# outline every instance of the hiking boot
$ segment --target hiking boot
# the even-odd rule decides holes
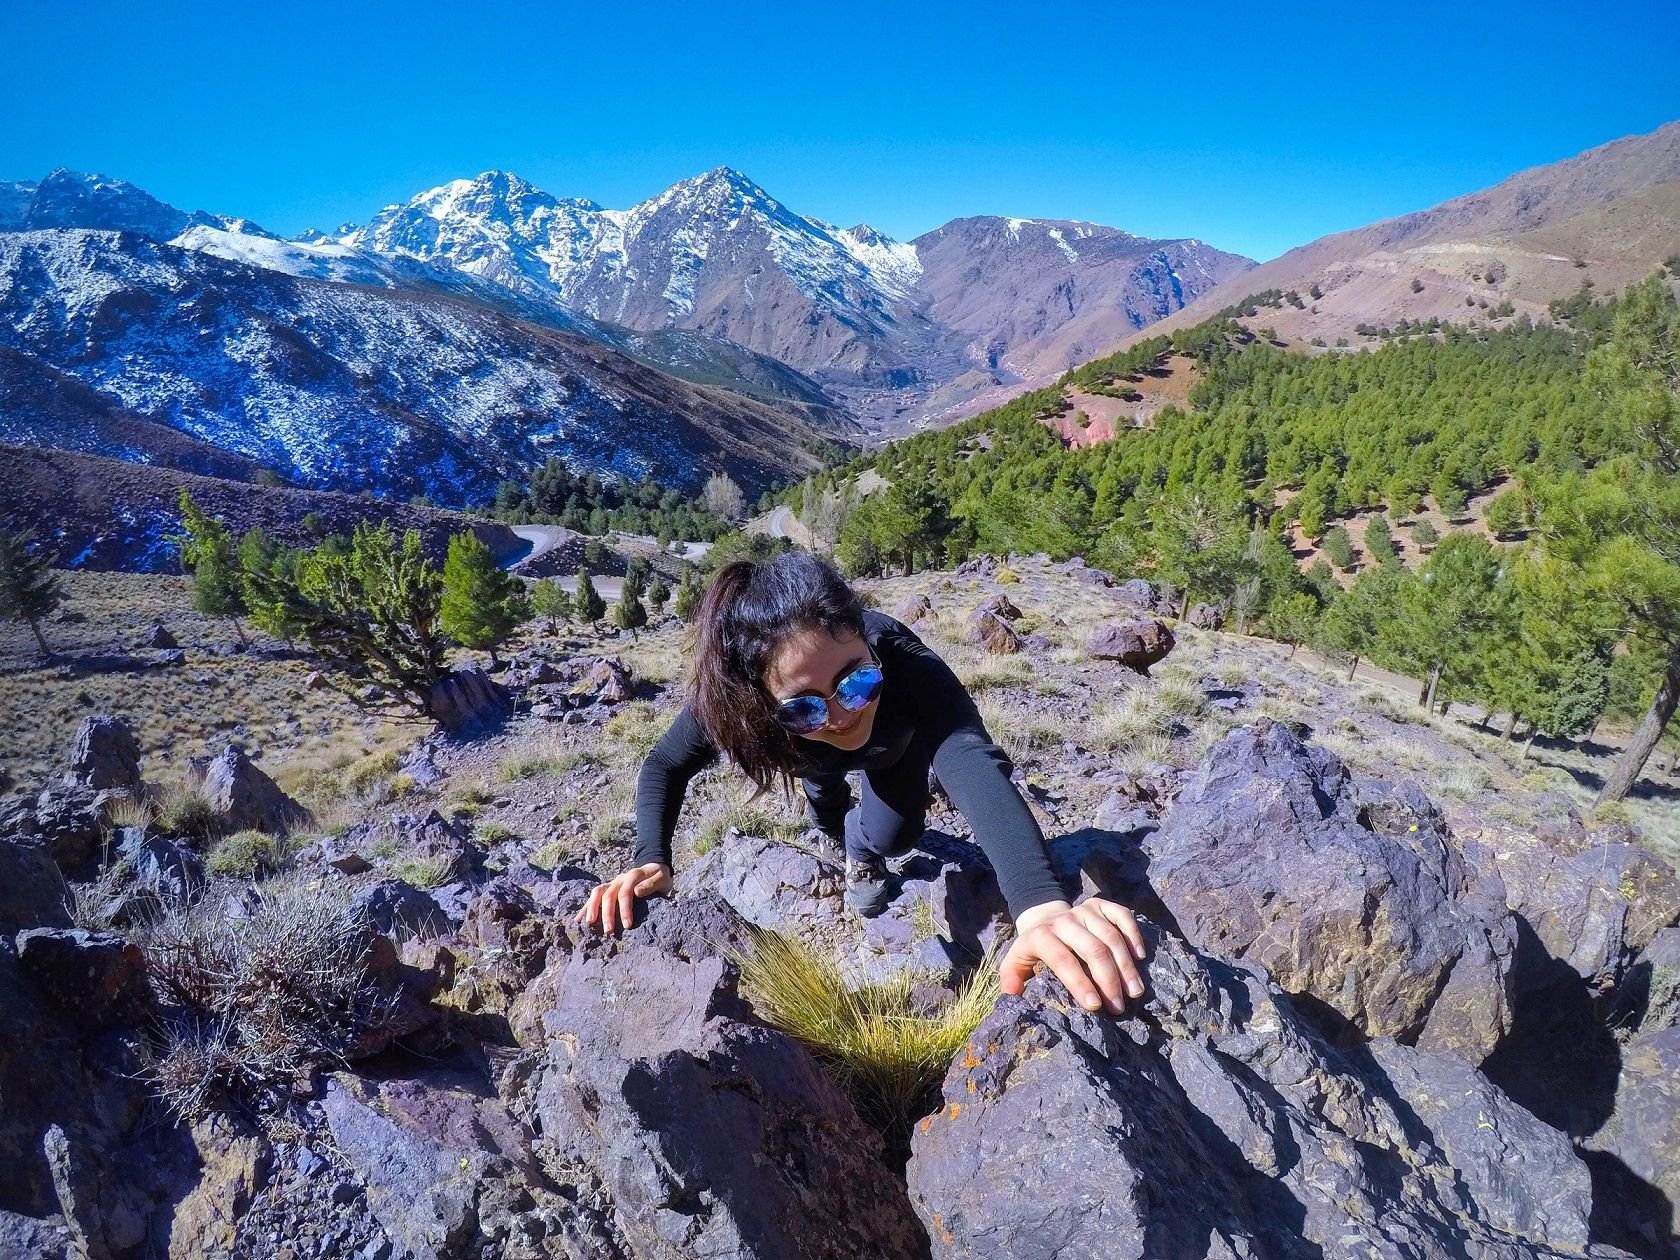
[[[873,917],[881,913],[888,903],[888,872],[885,860],[877,854],[869,853],[861,857],[847,855],[845,877],[846,888],[844,896],[846,904],[863,917]]]
[[[845,859],[844,835],[840,832],[830,832],[818,827],[809,827],[799,837],[799,841],[823,860],[839,864]]]

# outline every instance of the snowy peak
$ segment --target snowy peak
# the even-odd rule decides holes
[[[164,242],[185,230],[194,216],[157,199],[132,184],[105,176],[58,168],[36,184],[14,183],[0,191],[0,230],[32,230],[58,228],[130,231]]]

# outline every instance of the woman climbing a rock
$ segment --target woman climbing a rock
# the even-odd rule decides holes
[[[931,770],[994,867],[1018,935],[999,965],[1002,989],[1017,994],[1040,963],[1050,968],[1083,1006],[1117,1012],[1144,991],[1137,966],[1145,952],[1136,921],[1126,906],[1093,896],[1071,907],[1054,878],[1041,829],[1010,779],[1011,762],[987,733],[971,696],[943,660],[903,624],[864,605],[834,567],[804,551],[789,551],[763,562],[733,561],[715,574],[698,611],[696,653],[686,706],[646,759],[638,780],[635,865],[592,891],[577,920],[608,932],[633,924],[636,899],[668,893],[672,889],[671,841],[689,781],[723,753],[762,791],[801,778],[818,841],[836,859],[844,849],[846,903],[861,915],[878,915],[890,901],[891,879],[885,860],[908,849],[924,830]],[[846,773],[863,771],[861,798],[854,806]]]

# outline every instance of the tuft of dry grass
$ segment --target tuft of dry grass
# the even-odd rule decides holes
[[[600,763],[601,757],[597,749],[570,745],[553,733],[546,733],[521,745],[502,758],[497,767],[497,777],[504,782],[514,782],[545,775],[559,777],[581,766]]]
[[[910,998],[916,978],[907,971],[886,982],[849,985],[834,959],[794,936],[753,928],[750,952],[730,955],[742,973],[742,988],[764,1019],[806,1045],[871,1120],[882,1127],[906,1127],[1000,994],[997,972],[990,959],[980,964],[950,1003],[931,1015],[918,1012]]]
[[[164,832],[171,835],[202,839],[208,838],[216,829],[217,819],[209,800],[201,789],[179,782],[171,782],[164,785],[157,798],[155,806],[155,823]]]

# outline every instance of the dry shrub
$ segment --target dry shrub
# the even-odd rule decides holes
[[[154,809],[150,803],[139,797],[126,797],[111,802],[106,808],[106,817],[110,826],[116,829],[137,828],[146,829],[153,825],[155,818]]]
[[[228,836],[216,843],[208,854],[206,865],[209,874],[251,880],[268,878],[286,869],[300,845],[290,834],[275,835],[256,830],[244,830]]]
[[[200,839],[208,838],[217,828],[217,818],[207,796],[197,787],[172,781],[163,786],[155,804],[155,821],[158,828],[167,834]]]
[[[671,723],[659,714],[651,703],[644,701],[635,701],[624,705],[604,724],[603,731],[624,759],[633,762],[644,759]]]
[[[545,775],[558,777],[582,765],[598,763],[601,759],[599,753],[593,749],[570,746],[553,733],[544,733],[513,750],[498,763],[497,774],[503,782],[514,782]]]
[[[343,899],[317,889],[283,888],[266,893],[247,917],[233,917],[207,902],[163,915],[140,937],[152,984],[163,1010],[160,1043],[148,1067],[164,1100],[181,1116],[197,1117],[224,1098],[252,1101],[317,1065],[344,1063],[346,1052],[391,1021],[396,1000],[371,970],[376,935],[347,912]]]

